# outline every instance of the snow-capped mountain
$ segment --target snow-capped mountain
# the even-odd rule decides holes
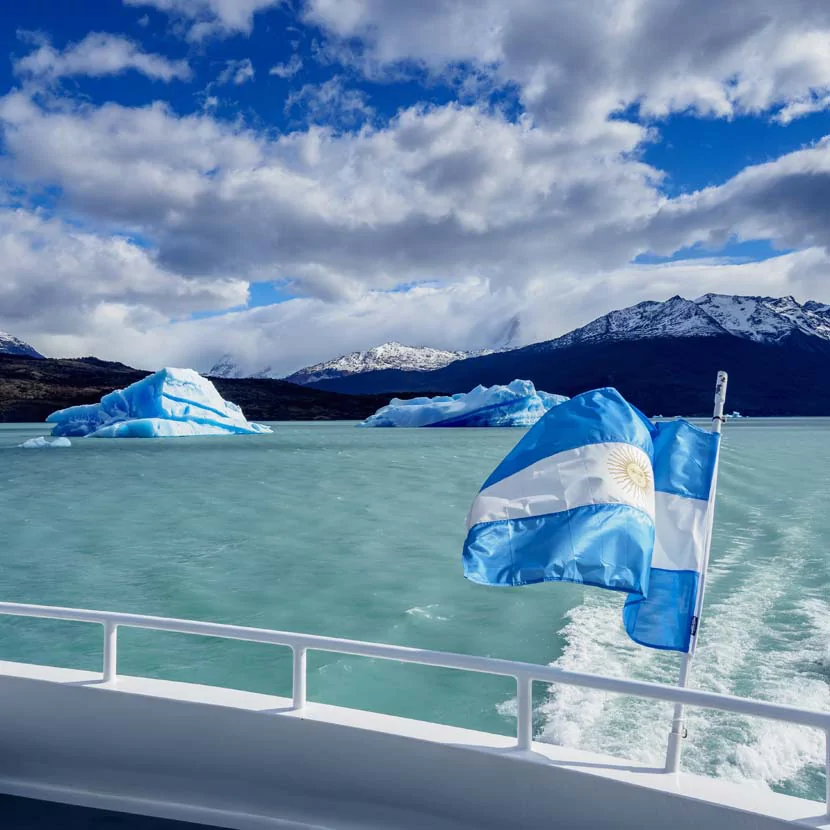
[[[758,342],[776,342],[796,331],[830,341],[830,306],[812,301],[800,305],[793,297],[775,298],[727,295],[708,293],[692,301],[677,295],[663,302],[648,301],[620,310],[613,311],[565,335],[537,346],[552,349],[558,349],[582,343],[663,338],[703,337],[729,335]]]
[[[313,386],[329,391],[360,394],[461,393],[480,385],[506,384],[518,377],[533,382],[537,389],[572,396],[591,388],[614,386],[645,412],[704,414],[711,405],[711,381],[721,368],[731,373],[730,406],[746,414],[830,414],[830,395],[821,399],[818,393],[830,368],[830,306],[812,301],[801,303],[792,298],[751,297],[709,294],[692,300],[676,296],[662,302],[645,302],[609,313],[558,338],[481,357],[457,360],[442,368],[428,372],[374,371],[318,381]]]
[[[457,360],[490,352],[449,351],[425,347],[414,347],[395,342],[388,342],[364,351],[358,351],[307,367],[287,376],[285,380],[302,385],[314,383],[324,380],[386,369],[399,369],[409,371],[428,371],[441,368]]]
[[[323,388],[369,391],[389,391],[382,384],[390,382],[383,378],[378,389],[348,382],[342,388],[338,380],[390,369],[425,373],[440,369],[467,358],[514,352],[518,366],[529,354],[560,350],[577,345],[648,340],[731,336],[759,343],[777,343],[796,333],[830,342],[830,305],[812,301],[801,304],[792,297],[779,298],[729,295],[709,293],[692,300],[677,296],[664,301],[647,301],[619,310],[615,310],[558,338],[512,350],[508,347],[474,352],[441,350],[427,347],[414,347],[392,342],[348,354],[301,369],[284,379],[302,385],[319,385]],[[231,355],[225,354],[207,374],[214,377],[280,377],[269,367],[254,372],[246,370]],[[511,345],[518,329],[518,320],[512,320],[509,339]]]
[[[303,385],[326,379],[341,377],[359,373],[392,368],[416,371],[427,371],[445,366],[453,361],[475,355],[492,353],[488,350],[476,352],[439,350],[427,347],[414,347],[395,342],[388,342],[363,351],[354,352],[301,369],[284,379],[293,383]],[[226,353],[208,370],[207,375],[212,377],[231,378],[282,378],[270,366],[256,371],[247,370],[231,354]]]
[[[708,336],[727,333],[724,328],[694,301],[675,296],[664,302],[646,301],[624,309],[612,311],[580,328],[574,330],[560,337],[537,345],[551,348],[561,348],[583,343],[663,337],[681,337]]]
[[[223,354],[205,374],[212,377],[229,378],[260,378],[283,379],[296,384],[305,385],[326,380],[385,369],[397,369],[407,371],[428,371],[441,368],[456,360],[510,350],[515,347],[520,336],[521,326],[519,315],[514,315],[493,331],[488,340],[490,348],[473,351],[451,351],[422,346],[409,346],[396,341],[387,342],[363,351],[357,351],[303,368],[286,377],[269,366],[260,368],[240,360],[230,353]]]
[[[22,355],[39,358],[43,358],[43,356],[27,343],[9,334],[0,331],[0,354],[5,354]]]
[[[220,357],[218,361],[208,370],[206,374],[211,377],[217,377],[230,378],[237,377],[238,367],[232,356],[228,352]]]
[[[231,354],[227,353],[220,357],[218,361],[205,373],[210,377],[231,378],[279,378],[278,374],[273,372],[270,366],[255,372],[245,371]]]
[[[707,294],[694,301],[731,334],[761,342],[777,341],[796,330],[809,335],[830,341],[830,306],[812,300],[800,305],[792,296],[780,298],[735,296],[714,294]]]

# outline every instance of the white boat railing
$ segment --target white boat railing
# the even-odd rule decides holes
[[[309,650],[330,652],[469,671],[514,678],[517,685],[517,749],[530,751],[532,747],[532,686],[534,682],[575,686],[785,722],[822,730],[826,740],[826,808],[830,817],[830,713],[669,685],[575,672],[554,667],[522,662],[330,637],[224,624],[113,612],[0,602],[0,615],[51,619],[101,624],[104,629],[102,681],[113,683],[117,676],[117,633],[120,626],[270,644],[290,648],[293,653],[293,709],[302,710],[306,704],[306,657]]]

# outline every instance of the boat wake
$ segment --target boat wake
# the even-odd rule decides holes
[[[690,685],[697,688],[825,711],[830,710],[830,603],[827,596],[828,570],[825,542],[828,530],[824,506],[830,494],[830,478],[771,492],[767,484],[784,463],[780,457],[758,454],[747,460],[725,458],[723,495],[719,499],[713,560],[709,568],[700,640],[693,664]],[[754,784],[817,800],[823,799],[825,737],[817,730],[708,710],[690,709],[687,713],[688,739],[684,742],[683,768],[690,772]],[[537,739],[623,757],[657,766],[663,765],[672,706],[577,688],[551,686],[536,710]],[[587,589],[582,603],[568,612],[562,634],[565,645],[554,666],[580,671],[668,683],[678,681],[680,655],[640,647],[628,639],[621,625],[621,597]],[[780,452],[792,454],[793,448],[785,445]],[[750,462],[768,466],[755,469]]]
[[[690,685],[710,691],[735,694],[818,710],[830,710],[830,687],[827,682],[830,659],[830,603],[814,596],[791,602],[772,581],[760,586],[750,574],[737,586],[731,573],[729,592],[709,603],[700,645],[695,658]],[[817,730],[714,711],[692,709],[687,712],[688,738],[684,745],[683,768],[690,772],[754,784],[817,799],[822,797],[820,781],[824,758],[824,736]],[[536,711],[537,740],[623,757],[656,766],[663,766],[672,705],[577,688],[551,686]],[[678,655],[641,648],[627,638],[620,624],[621,598],[589,590],[583,603],[570,611],[562,633],[567,643],[555,667],[673,684],[677,680],[680,662]],[[730,573],[727,563],[723,562],[713,581]],[[516,707],[502,706],[503,715]],[[772,616],[778,617],[774,627],[769,624]]]

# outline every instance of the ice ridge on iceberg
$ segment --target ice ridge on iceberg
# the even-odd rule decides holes
[[[272,432],[269,427],[247,421],[241,409],[235,404],[224,400],[211,382],[191,369],[165,368],[134,383],[122,390],[116,390],[102,397],[100,403],[75,406],[54,412],[47,417],[47,422],[54,424],[52,436],[123,437],[161,437],[191,435],[257,434]]]
[[[37,448],[62,448],[72,446],[68,438],[62,437],[55,438],[52,442],[42,436],[29,439],[20,444],[19,447],[28,449]]]
[[[523,380],[515,380],[506,386],[485,387],[480,385],[468,393],[461,393],[450,396],[422,397],[407,400],[395,399],[359,425],[367,427],[531,427],[551,408],[567,400],[567,397],[536,390],[532,382]]]

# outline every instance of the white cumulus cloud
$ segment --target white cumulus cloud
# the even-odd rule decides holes
[[[659,190],[660,173],[630,155],[647,134],[640,126],[610,121],[605,131],[580,144],[556,130],[459,105],[404,110],[387,125],[340,134],[317,126],[276,137],[202,114],[181,117],[160,103],[148,107],[43,105],[19,91],[0,99],[0,123],[11,169],[20,182],[49,182],[60,186],[65,205],[90,222],[117,227],[151,240],[158,266],[183,278],[208,279],[231,274],[244,281],[281,280],[295,292],[330,301],[356,302],[369,291],[384,291],[406,282],[483,280],[495,291],[551,284],[564,297],[601,285],[609,272],[634,281],[628,263],[641,252],[668,254],[699,242],[716,250],[729,239],[770,239],[787,248],[823,247],[830,244],[826,199],[830,144],[823,143],[746,170],[720,186],[668,200]]]
[[[271,67],[268,74],[282,78],[290,78],[299,72],[302,68],[303,64],[301,59],[298,55],[294,54],[288,62],[277,64]]]
[[[167,14],[176,21],[181,21],[188,39],[192,41],[200,41],[210,37],[226,37],[236,34],[250,34],[254,24],[254,18],[257,13],[282,4],[284,0],[123,0],[126,5],[145,7],[153,7]]]
[[[607,312],[648,298],[662,300],[678,293],[690,298],[709,291],[777,296],[792,294],[802,301],[822,295],[829,259],[823,250],[811,249],[758,263],[739,263],[700,260],[652,266],[631,266],[598,274],[572,273],[517,289],[490,285],[486,280],[468,279],[449,285],[419,285],[403,291],[368,291],[356,297],[329,301],[315,298],[292,299],[282,303],[201,319],[172,323],[158,315],[154,320],[147,318],[130,319],[129,305],[101,305],[72,333],[44,334],[40,325],[17,322],[15,331],[49,354],[99,354],[148,369],[166,364],[187,365],[206,372],[223,354],[231,352],[245,371],[257,372],[267,368],[281,376],[304,366],[389,340],[447,348],[477,348],[503,343],[506,336],[514,333],[513,346],[552,338]]]
[[[217,78],[216,83],[220,85],[230,84],[241,85],[255,78],[255,71],[252,63],[250,59],[246,58],[238,60],[228,60],[224,68]]]
[[[116,222],[152,238],[165,265],[185,273],[234,272],[247,279],[290,279],[299,292],[331,296],[425,279],[453,280],[477,275],[497,282],[522,283],[541,274],[579,264],[600,268],[624,263],[643,249],[637,233],[662,202],[654,187],[658,171],[625,156],[645,134],[641,128],[620,121],[581,146],[558,133],[469,107],[409,108],[382,128],[369,127],[341,135],[317,126],[273,138],[205,115],[177,116],[162,104],[132,109],[113,104],[43,107],[19,92],[0,100],[0,124],[16,176],[33,181],[49,180],[62,188],[67,205],[96,221]]]
[[[84,230],[35,210],[8,206],[0,208],[0,329],[21,332],[39,341],[46,332],[55,337],[75,337],[80,341],[94,334],[100,321],[118,319],[125,330],[141,333],[196,311],[222,310],[245,304],[248,296],[248,282],[226,276],[198,279],[177,274],[160,266],[150,251],[130,239],[121,236]]]
[[[350,128],[372,117],[376,110],[369,104],[366,95],[360,90],[347,87],[340,76],[335,76],[320,84],[306,84],[289,95],[284,106],[285,113],[295,117],[299,116],[305,123],[318,123],[337,128]]]
[[[152,79],[166,82],[190,79],[192,72],[186,60],[170,60],[164,56],[145,52],[139,44],[122,36],[105,33],[90,33],[80,42],[69,44],[62,50],[55,49],[48,39],[35,33],[22,33],[26,39],[35,43],[38,48],[14,62],[15,73],[19,76],[50,80],[68,76],[88,76],[97,77],[120,74],[129,70],[137,71]]]
[[[765,113],[799,100],[823,101],[830,90],[830,6],[823,0],[800,0],[783,4],[777,0],[748,0],[725,4],[717,0],[601,0],[552,4],[546,0],[414,0],[404,3],[394,0],[307,0],[306,19],[328,30],[335,39],[364,41],[366,66],[413,62],[437,71],[460,61],[487,67],[520,87],[523,104],[538,120],[557,125],[595,122],[634,103],[653,117],[688,110],[705,116],[727,117],[744,113]]]

